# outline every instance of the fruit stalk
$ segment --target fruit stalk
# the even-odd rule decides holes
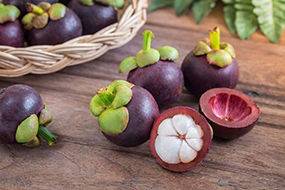
[[[214,29],[209,31],[210,37],[210,46],[212,50],[219,50],[220,48],[220,31],[219,27],[214,27],[216,28],[212,28]]]
[[[38,131],[38,135],[45,139],[48,142],[49,146],[53,146],[54,144],[58,143],[58,137],[53,134],[47,129],[44,126],[40,125]]]
[[[148,30],[144,31],[143,34],[144,38],[143,43],[143,51],[145,52],[149,50],[150,48],[151,50],[151,41],[154,36],[152,32]]]
[[[115,95],[111,93],[106,90],[108,88],[101,88],[103,89],[99,89],[97,92],[98,95],[102,101],[105,105],[111,105],[115,97]]]
[[[38,6],[31,3],[27,3],[26,7],[28,12],[33,13],[40,15],[42,15],[45,11],[41,8]]]

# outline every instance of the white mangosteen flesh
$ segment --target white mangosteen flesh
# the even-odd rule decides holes
[[[203,141],[202,138],[204,134],[200,126],[196,124],[190,116],[181,114],[179,114],[172,117],[173,118],[168,118],[162,121],[159,126],[157,132],[157,136],[155,140],[155,144],[154,146],[157,153],[160,158],[165,162],[170,164],[187,163],[191,162],[196,158],[203,145]]]

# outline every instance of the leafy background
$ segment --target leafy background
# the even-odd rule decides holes
[[[278,43],[280,37],[282,33],[285,26],[285,0],[221,0],[225,5],[223,9],[224,11],[224,18],[226,23],[229,30],[232,34],[237,34],[241,40],[248,39],[259,28],[265,36],[273,43]],[[153,11],[160,8],[168,6],[172,6],[175,10],[177,16],[180,16],[184,14],[186,10],[191,9],[194,15],[195,20],[198,25],[212,10],[216,6],[217,0],[152,0],[152,1],[149,7],[149,11]]]

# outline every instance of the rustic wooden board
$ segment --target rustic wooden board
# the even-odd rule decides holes
[[[221,7],[217,7],[199,26],[195,24],[191,13],[179,18],[175,17],[174,10],[170,8],[162,9],[149,14],[148,22],[133,41],[121,48],[113,50],[96,60],[80,65],[66,68],[59,72],[47,75],[29,75],[17,78],[0,78],[0,88],[19,83],[27,84],[35,88],[41,95],[54,114],[54,122],[49,125],[49,129],[60,137],[60,143],[53,147],[49,147],[44,143],[39,147],[32,149],[26,148],[19,145],[10,145],[0,144],[0,189],[103,189],[271,189],[285,189],[285,93],[285,68],[284,64],[285,40],[284,32],[279,44],[272,44],[259,32],[255,33],[250,40],[242,41],[229,33],[222,18]],[[190,171],[182,173],[171,172],[164,169],[156,162],[150,151],[148,142],[138,147],[130,148],[123,148],[112,144],[104,138],[99,129],[97,118],[93,117],[89,110],[89,103],[96,90],[108,84],[117,79],[125,79],[128,74],[118,74],[117,70],[120,62],[126,57],[134,55],[141,49],[142,41],[141,33],[146,29],[152,30],[155,35],[153,42],[153,48],[159,48],[165,45],[171,45],[177,48],[180,54],[177,64],[181,65],[183,59],[199,40],[208,36],[207,30],[218,24],[222,31],[222,40],[229,42],[236,47],[237,59],[240,69],[240,78],[237,89],[249,95],[260,107],[261,115],[257,124],[250,133],[238,139],[227,141],[214,139],[209,153],[201,165]],[[170,107],[181,105],[198,108],[197,101],[191,94],[184,89],[180,99]]]

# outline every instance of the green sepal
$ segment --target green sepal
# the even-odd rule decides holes
[[[57,20],[64,17],[66,12],[66,8],[63,4],[59,3],[56,3],[52,5],[48,11],[49,16],[51,20]]]
[[[124,80],[116,80],[114,81],[108,86],[107,91],[113,93],[115,93],[115,89],[117,85],[123,84],[129,87],[130,88],[131,88],[135,85]]]
[[[14,21],[20,16],[20,12],[18,8],[12,5],[3,6],[3,3],[2,6],[0,8],[0,24],[2,24],[9,21]]]
[[[160,55],[158,51],[154,49],[150,48],[150,49],[145,51],[143,50],[140,51],[136,56],[136,60],[137,64],[139,67],[143,67],[154,64],[155,63],[159,61],[160,57]]]
[[[40,141],[37,136],[34,138],[34,139],[27,143],[24,143],[23,146],[30,147],[31,148],[36,147],[40,145]]]
[[[48,124],[52,122],[53,118],[52,114],[49,108],[45,105],[44,104],[44,109],[40,112],[39,119],[39,125],[43,125],[46,126]]]
[[[36,6],[38,6],[44,10],[44,11],[48,11],[51,6],[51,4],[47,2],[41,2]]]
[[[95,0],[95,1],[104,5],[111,6],[115,7],[116,8],[120,9],[124,7],[125,1],[123,0]]]
[[[32,13],[27,13],[22,19],[22,23],[25,30],[31,30],[33,27],[32,21],[33,19],[36,15]]]
[[[210,45],[208,45],[204,42],[203,41],[199,41],[195,47],[193,51],[194,55],[197,56],[204,55],[210,52],[211,51],[213,50],[208,46]]]
[[[116,94],[114,99],[112,103],[113,108],[116,109],[121,107],[127,104],[128,104],[131,99],[133,94],[131,88],[128,86],[124,84],[120,84],[115,87],[115,94]]]
[[[208,53],[207,56],[207,60],[209,63],[210,64],[215,65],[222,68],[227,66],[231,64],[232,62],[232,58],[230,54],[224,50],[220,50],[222,49],[218,50],[214,50]]]
[[[224,50],[230,54],[232,58],[235,58],[236,57],[235,50],[233,46],[231,44],[222,42],[220,45],[220,48]]]
[[[90,103],[90,110],[93,115],[97,117],[98,116],[104,111],[107,106],[101,99],[97,93],[92,99]]]
[[[95,4],[94,1],[95,0],[79,0],[82,4],[86,5],[91,6]]]
[[[119,73],[127,72],[132,70],[138,67],[138,66],[136,62],[135,57],[127,57],[129,58],[125,58],[120,64],[119,69]]]
[[[128,111],[126,107],[121,107],[117,109],[111,108],[106,109],[99,117],[99,123],[101,131],[108,135],[112,135],[113,136],[117,135],[121,133],[126,129],[129,119],[129,115]]]
[[[39,126],[38,119],[37,115],[33,114],[27,118],[18,126],[15,137],[16,137],[16,141],[19,143],[27,143],[33,140],[36,136],[37,135]]]
[[[179,55],[178,51],[174,48],[169,46],[165,46],[163,47],[158,50],[160,54],[160,60],[164,60],[173,61],[177,60]]]
[[[1,4],[1,0],[0,1],[0,9],[5,6],[2,2]]]
[[[47,13],[43,13],[43,14],[35,16],[32,20],[33,27],[35,27],[37,29],[41,29],[45,27],[47,25],[49,17]]]

